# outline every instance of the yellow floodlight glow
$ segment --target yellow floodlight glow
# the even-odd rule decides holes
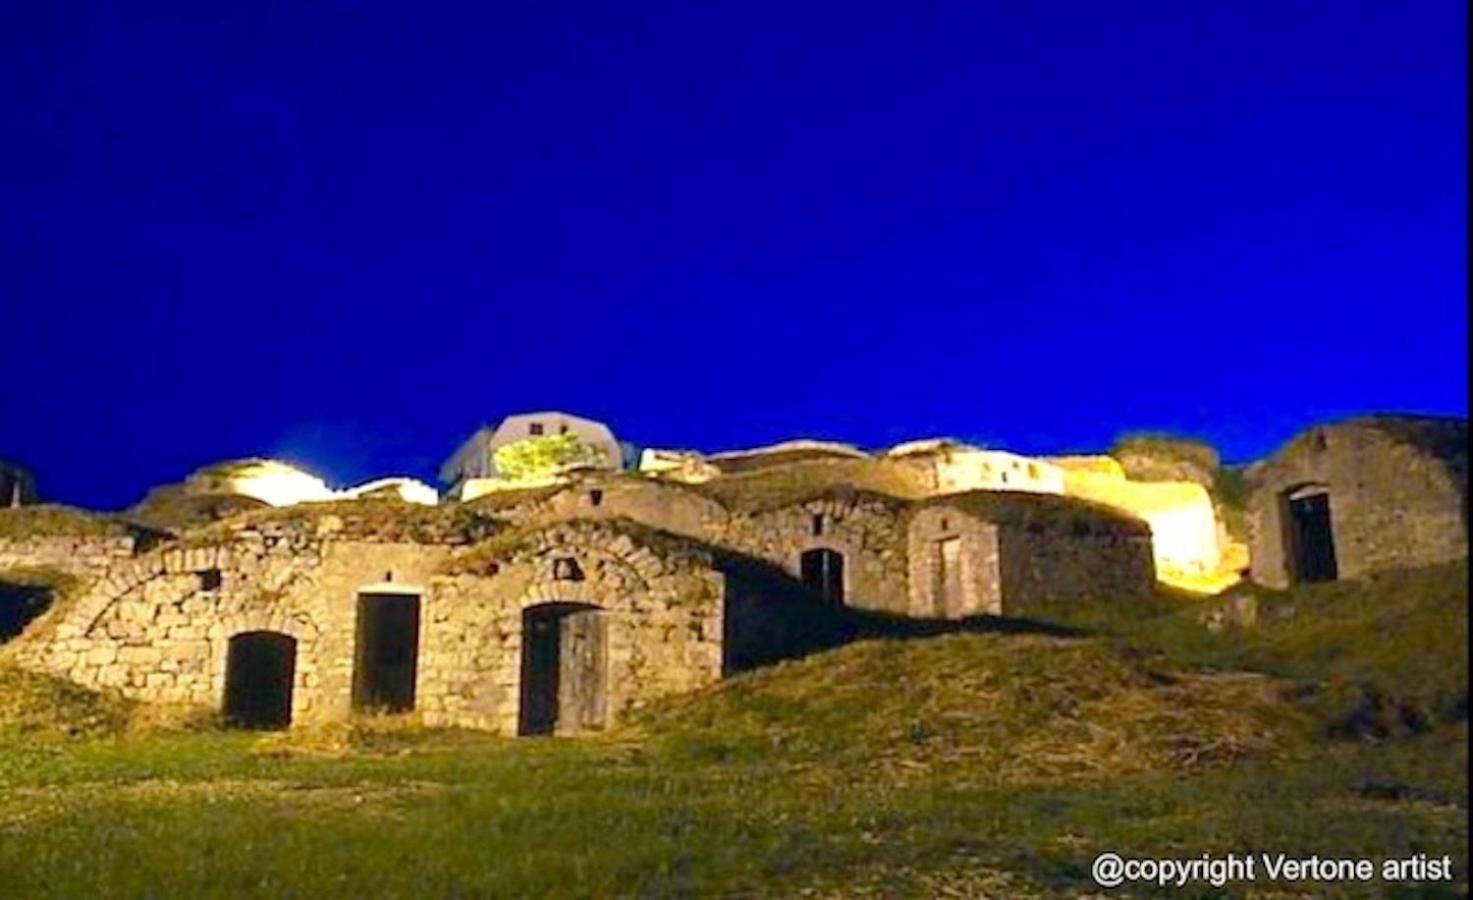
[[[1072,465],[1067,466],[1066,493],[1112,507],[1145,521],[1151,529],[1153,550],[1158,580],[1165,584],[1196,593],[1216,593],[1235,584],[1241,579],[1224,554],[1218,539],[1218,523],[1210,495],[1202,485],[1187,481],[1157,482],[1135,482],[1115,474],[1108,465],[1091,466],[1077,458]]]

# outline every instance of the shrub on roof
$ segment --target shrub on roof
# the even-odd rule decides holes
[[[494,451],[493,458],[498,474],[509,480],[528,480],[548,477],[578,468],[603,466],[609,463],[603,449],[586,443],[575,434],[569,433],[531,437],[502,446]]]

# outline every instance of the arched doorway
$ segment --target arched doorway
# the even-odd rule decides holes
[[[804,585],[830,605],[839,606],[844,605],[844,558],[842,554],[834,550],[826,548],[816,548],[803,552],[800,557],[800,576]]]
[[[223,713],[228,722],[237,727],[257,729],[283,729],[290,725],[297,641],[289,635],[270,631],[254,631],[234,635],[228,642]]]
[[[415,702],[420,621],[420,598],[418,594],[366,593],[359,594],[356,636],[357,641],[352,700],[355,710],[399,713],[413,710]]]
[[[607,620],[603,609],[587,604],[552,602],[530,607],[523,612],[519,735],[563,734],[600,729],[607,723]]]
[[[1286,561],[1290,583],[1334,581],[1338,576],[1338,566],[1335,549],[1329,490],[1325,485],[1309,484],[1286,491],[1281,495],[1281,516],[1285,541]]]

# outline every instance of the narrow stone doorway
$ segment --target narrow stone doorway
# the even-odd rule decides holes
[[[1320,582],[1337,580],[1338,570],[1332,524],[1329,491],[1321,486],[1307,486],[1285,494],[1288,561],[1291,582]]]
[[[256,631],[238,634],[230,638],[227,649],[226,680],[223,708],[224,717],[231,726],[252,729],[284,729],[290,725],[296,656],[296,640],[288,635],[269,631]]]
[[[530,607],[523,612],[519,735],[568,734],[604,728],[607,718],[607,617],[601,608],[586,604],[554,602]]]
[[[411,711],[415,704],[420,618],[420,596],[412,594],[363,593],[359,595],[356,641],[356,655],[353,688],[353,706],[354,710],[396,713]]]
[[[938,616],[959,615],[963,607],[962,590],[962,573],[961,542],[959,537],[949,537],[936,542],[936,577],[934,607],[934,614]]]
[[[841,553],[827,548],[815,548],[802,553],[800,560],[800,577],[804,585],[830,605],[841,607],[844,603],[844,558]]]

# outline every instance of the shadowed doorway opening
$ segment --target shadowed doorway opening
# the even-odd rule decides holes
[[[296,640],[288,635],[267,631],[255,631],[235,635],[228,642],[223,713],[228,723],[239,728],[280,730],[288,727],[291,720],[292,700],[296,655]]]
[[[800,573],[802,583],[821,598],[829,605],[840,606],[844,605],[844,558],[841,553],[827,548],[818,548],[805,551],[800,558]]]
[[[357,648],[353,688],[353,706],[355,710],[400,713],[414,710],[420,622],[420,596],[413,594],[364,593],[359,596],[357,627]]]
[[[1320,582],[1336,580],[1339,574],[1335,550],[1329,492],[1324,486],[1309,485],[1285,493],[1283,506],[1286,531],[1286,546],[1291,582]]]

